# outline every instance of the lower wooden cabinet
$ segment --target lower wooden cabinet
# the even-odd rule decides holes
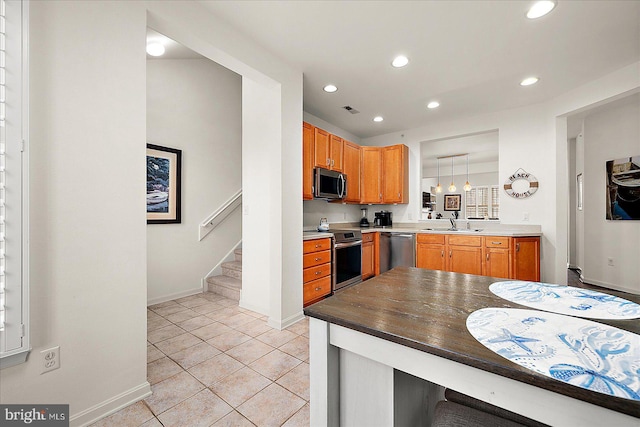
[[[540,281],[540,261],[539,257],[540,237],[532,237],[478,236],[447,234],[418,234],[416,246],[416,267],[435,270],[439,270],[521,280]]]
[[[362,280],[365,280],[375,275],[375,244],[374,242],[376,233],[362,233]]]
[[[318,301],[331,293],[332,275],[331,238],[317,239],[303,241],[303,307]]]

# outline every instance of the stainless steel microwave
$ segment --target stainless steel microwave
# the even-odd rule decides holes
[[[343,199],[346,195],[346,176],[342,173],[321,168],[314,168],[314,197],[321,199]]]

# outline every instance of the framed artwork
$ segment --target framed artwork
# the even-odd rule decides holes
[[[146,163],[147,177],[147,191],[146,196],[147,224],[165,224],[181,222],[181,158],[182,154],[181,150],[159,146],[147,143]]]
[[[640,155],[608,161],[606,163],[606,220],[640,220]]]
[[[444,195],[444,210],[447,211],[460,211],[461,209],[461,195],[459,194],[448,194]]]

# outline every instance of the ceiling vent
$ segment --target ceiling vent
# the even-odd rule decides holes
[[[352,107],[347,105],[348,106],[341,107],[347,111],[352,114],[357,114],[361,112],[357,110]]]

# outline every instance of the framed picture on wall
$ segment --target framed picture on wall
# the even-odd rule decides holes
[[[181,150],[159,146],[147,143],[146,163],[147,177],[147,191],[146,195],[147,219],[147,224],[165,224],[181,222],[181,158],[182,154]]]
[[[447,211],[460,211],[461,209],[461,194],[446,194],[444,197],[444,210]]]

